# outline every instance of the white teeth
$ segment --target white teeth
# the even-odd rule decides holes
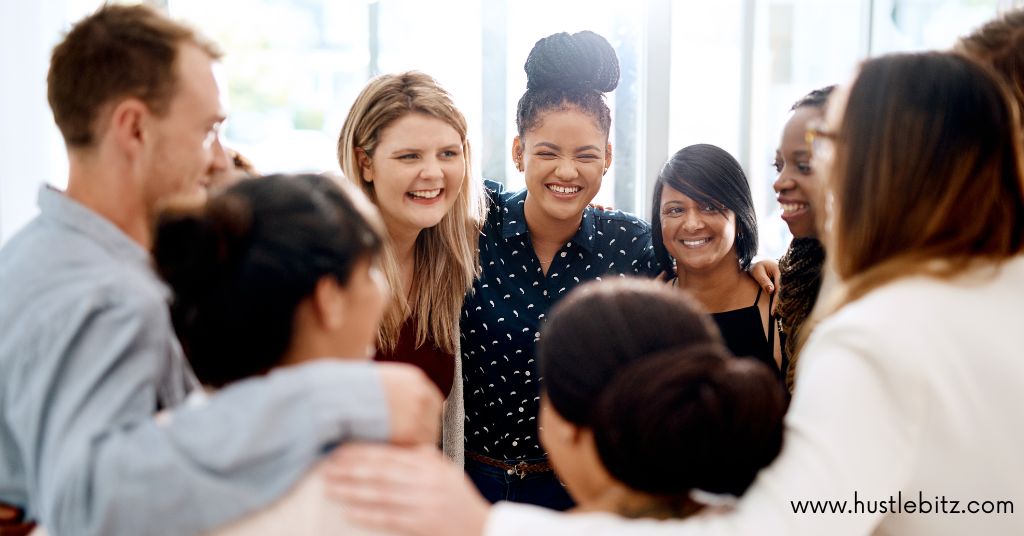
[[[566,194],[573,194],[579,192],[582,188],[578,186],[564,186],[552,184],[547,186],[551,190],[557,193]]]
[[[442,189],[434,189],[430,190],[421,190],[409,192],[407,193],[412,196],[423,199],[432,199],[436,197],[441,193]]]
[[[810,205],[803,203],[785,203],[780,205],[784,213],[792,213],[806,208]]]
[[[698,240],[683,240],[683,244],[687,247],[699,247],[709,242],[711,238],[705,238]]]

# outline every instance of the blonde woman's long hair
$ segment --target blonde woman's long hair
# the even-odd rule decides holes
[[[412,285],[408,297],[404,292],[396,254],[390,242],[386,242],[382,256],[383,270],[392,289],[392,300],[385,313],[378,335],[378,347],[385,351],[394,351],[403,325],[410,314],[416,321],[416,348],[430,340],[439,348],[450,353],[455,353],[459,335],[459,316],[465,295],[479,272],[478,240],[484,216],[485,205],[482,185],[472,177],[470,148],[465,117],[453,104],[450,94],[431,77],[423,73],[410,71],[402,73],[381,76],[370,81],[357,98],[346,119],[338,140],[338,157],[343,173],[377,203],[374,184],[364,180],[357,151],[361,149],[368,157],[372,157],[382,130],[406,114],[421,113],[444,121],[457,131],[462,141],[465,171],[460,192],[452,208],[436,226],[422,230],[415,241]]]
[[[917,274],[948,279],[979,265],[994,266],[1024,251],[1024,172],[1017,108],[1009,90],[988,70],[960,56],[942,53],[890,55],[866,61],[851,87],[836,138],[836,152],[829,183],[835,195],[835,218],[828,250],[845,285],[838,308],[896,279]]]

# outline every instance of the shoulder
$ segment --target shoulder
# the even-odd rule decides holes
[[[504,184],[490,179],[483,179],[485,197],[487,197],[488,205],[492,207],[499,206],[504,206],[510,202],[520,192],[507,190]]]
[[[95,322],[114,322],[126,329],[133,325],[146,326],[153,322],[165,322],[169,320],[168,303],[169,295],[166,288],[151,271],[135,263],[101,261],[87,254],[75,256],[56,253],[52,255],[56,263],[45,262],[34,265],[22,262],[17,266],[4,267],[2,280],[11,286],[11,292],[0,306],[0,317],[17,322],[24,329],[35,333],[54,331],[65,334],[76,325]]]
[[[505,192],[505,188],[503,184],[497,181],[490,179],[483,179],[483,183],[485,191],[489,197],[495,196],[499,196]]]
[[[815,329],[809,341],[806,357],[812,357],[811,343],[826,355],[829,348],[841,348],[855,353],[897,381],[944,370],[953,371],[960,367],[965,356],[971,355],[974,360],[1002,359],[1000,354],[1019,345],[1014,334],[1019,331],[1020,306],[1024,301],[1024,256],[999,267],[990,266],[950,279],[922,276],[907,277],[887,284],[848,304],[824,319]]]
[[[651,228],[647,222],[640,218],[630,213],[618,210],[599,209],[589,206],[586,210],[593,216],[595,228],[603,234],[623,235],[632,237],[637,236],[649,235]]]
[[[526,195],[526,189],[511,191],[507,190],[504,185],[492,180],[484,179],[484,189],[487,207],[486,212],[486,226],[495,226],[501,224],[506,215],[511,214],[514,220],[520,219],[513,217],[522,213]]]

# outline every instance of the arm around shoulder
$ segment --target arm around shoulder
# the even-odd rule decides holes
[[[32,462],[39,470],[37,516],[53,533],[96,534],[142,534],[159,525],[165,533],[194,534],[212,528],[273,500],[311,466],[329,444],[349,438],[385,439],[388,433],[387,410],[379,376],[372,366],[335,363],[301,366],[228,387],[202,407],[174,410],[165,424],[158,425],[153,417],[159,388],[186,380],[172,374],[176,347],[164,304],[130,301],[72,311],[71,333],[54,341],[61,368],[51,376],[48,401],[35,416],[44,424]]]

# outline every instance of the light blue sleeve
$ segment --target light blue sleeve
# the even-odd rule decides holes
[[[265,377],[239,382],[220,391],[201,406],[176,409],[162,425],[153,418],[155,396],[172,360],[181,358],[168,350],[173,341],[166,308],[159,304],[114,301],[101,307],[84,303],[67,312],[73,320],[59,323],[66,328],[44,342],[43,355],[60,356],[51,374],[26,374],[13,400],[44,400],[22,407],[17,421],[34,428],[28,475],[36,515],[51,534],[100,535],[197,534],[253,511],[283,494],[332,444],[349,439],[385,440],[389,435],[386,402],[377,372],[371,364],[324,361],[281,369]]]

